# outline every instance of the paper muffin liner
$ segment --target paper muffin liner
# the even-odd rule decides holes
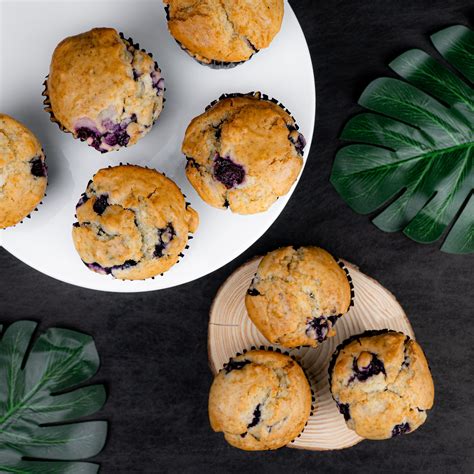
[[[253,91],[246,93],[226,93],[222,94],[219,98],[211,102],[204,110],[207,111],[218,103],[222,100],[231,98],[248,97],[273,103],[273,104],[277,105],[288,114],[293,121],[295,125],[294,126],[296,130],[300,129],[298,124],[292,113],[282,103],[276,99],[265,94],[259,91]]]
[[[189,232],[187,242],[185,246],[178,255],[178,260],[167,271],[171,270],[173,267],[181,262],[185,256],[185,252],[190,248],[190,241],[194,238],[194,234]],[[158,277],[163,277],[166,272],[164,272],[148,278],[140,279],[132,279],[116,278],[113,274],[109,274],[103,275],[119,281],[140,281],[153,280]],[[148,166],[142,165],[137,165],[129,162],[125,163],[121,162],[117,165],[108,165],[107,168],[110,168],[118,166],[139,166],[146,169],[150,169],[158,172],[164,176],[167,177],[165,173],[154,168]],[[180,190],[185,200],[185,207],[186,209],[192,204],[187,201],[187,196]],[[86,267],[91,271],[95,273],[100,273],[94,271],[89,268],[89,266],[94,264],[89,264],[81,259]],[[95,173],[90,181],[87,183],[86,189],[93,180]],[[73,215],[77,220],[77,213]],[[76,221],[73,226],[78,223]],[[80,255],[78,254],[78,255],[80,259]]]
[[[200,60],[172,35],[171,35],[180,48],[184,51],[193,59],[200,64],[211,68],[216,70],[223,69],[232,69],[236,67],[249,61],[252,57],[260,51],[254,48],[254,53],[246,60],[231,62],[212,60],[208,63]],[[169,9],[169,5],[165,5],[164,7],[166,14],[166,19],[168,23],[170,19]]]
[[[307,426],[310,418],[314,413],[316,409],[316,380],[308,375],[308,370],[304,366],[304,365],[298,357],[291,353],[287,350],[283,350],[277,347],[261,345],[259,346],[253,346],[249,349],[244,349],[233,356],[229,358],[229,362],[234,358],[245,354],[250,351],[254,351],[259,350],[269,352],[273,352],[282,354],[288,356],[300,366],[304,373],[309,385],[311,392],[311,406],[310,413],[301,432],[292,440],[287,444],[293,443],[299,438],[300,438]],[[218,372],[218,373],[225,368],[223,366]]]
[[[343,261],[339,259],[337,259],[337,263],[341,269],[345,272],[350,288],[350,303],[348,308],[346,312],[338,314],[338,319],[343,316],[347,314],[354,305],[355,297],[355,290],[352,278],[348,269]]]
[[[72,132],[65,128],[56,118],[52,109],[50,98],[48,92],[48,83],[49,75],[47,75],[43,83],[44,89],[42,95],[44,98],[43,102],[44,106],[44,110],[48,113],[50,117],[50,121],[58,125],[59,129],[63,132],[72,134]]]
[[[45,78],[43,84],[44,88],[42,94],[44,98],[43,102],[44,106],[44,110],[48,113],[50,117],[50,121],[57,124],[59,128],[62,132],[68,133],[73,135],[74,139],[78,139],[72,132],[64,127],[61,123],[55,116],[52,107],[51,102],[48,91],[48,85],[49,73]],[[120,39],[124,42],[126,46],[130,46],[137,50],[140,50],[148,55],[152,59],[154,60],[155,70],[159,70],[161,72],[158,62],[153,58],[153,54],[149,52],[144,49],[140,49],[139,43],[135,43],[132,38],[125,38],[125,36],[122,32],[118,32]],[[164,110],[166,99],[164,95],[166,91],[166,86],[163,90],[163,102],[162,111]],[[157,121],[155,120],[153,124]]]

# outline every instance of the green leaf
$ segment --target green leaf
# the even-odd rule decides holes
[[[92,463],[70,462],[89,458],[99,453],[105,444],[108,424],[104,421],[78,421],[78,419],[95,413],[102,408],[106,399],[105,388],[101,385],[78,386],[93,377],[99,368],[99,358],[92,338],[85,334],[65,329],[52,328],[40,335],[32,342],[37,324],[30,321],[20,321],[10,325],[0,339],[0,471],[18,473],[94,473],[98,471],[98,465]]]
[[[456,222],[444,243],[442,250],[451,253],[469,253],[474,246],[474,223],[472,217],[474,213],[474,195],[471,195],[468,203]]]
[[[330,180],[344,200],[358,213],[367,214],[386,208],[376,216],[373,222],[381,229],[388,232],[402,231],[413,240],[423,243],[435,242],[448,231],[442,250],[451,253],[474,253],[474,205],[471,200],[474,187],[474,93],[472,85],[465,80],[474,80],[474,32],[464,26],[454,26],[441,31],[432,36],[433,43],[443,57],[465,77],[459,77],[448,68],[421,50],[406,51],[389,65],[403,80],[391,78],[379,78],[372,82],[363,93],[358,103],[369,110],[352,118],[345,127],[340,138],[357,143],[343,147],[337,154]]]

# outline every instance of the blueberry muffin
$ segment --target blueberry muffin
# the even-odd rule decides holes
[[[290,348],[300,346],[316,346],[335,334],[334,326],[340,316],[348,311],[351,303],[351,287],[345,272],[328,252],[316,247],[286,247],[270,252],[261,260],[256,274],[246,295],[245,302],[249,316],[258,329],[271,343],[283,345]]]
[[[47,110],[62,129],[70,132],[78,138],[102,153],[133,145],[141,138],[148,133],[163,109],[164,80],[157,64],[151,56],[111,28],[97,28],[87,32],[67,38],[58,45],[54,52],[45,91]]]
[[[40,143],[33,133],[23,125],[8,115],[0,114],[0,228],[6,228],[18,223],[32,212],[43,198],[47,185],[47,171],[44,154]]]
[[[348,427],[364,438],[377,440],[385,439],[412,432],[425,422],[428,409],[432,408],[434,399],[434,386],[427,360],[420,346],[408,336],[401,333],[386,331],[371,331],[349,339],[340,346],[334,355],[329,368],[330,386],[333,397],[345,419]]]
[[[237,448],[250,451],[276,449],[285,446],[301,433],[310,415],[312,394],[308,381],[301,367],[290,357],[284,354],[259,350],[248,352],[231,359],[215,378],[210,391],[209,402],[209,414],[211,426],[215,432],[223,432],[227,442]]]
[[[258,51],[269,46],[281,27],[284,11],[284,0],[203,0],[198,2],[190,0],[163,0],[166,6],[169,31],[184,50],[200,63],[218,68],[234,66],[248,60]]]
[[[119,279],[136,280],[149,278],[165,272],[177,262],[188,241],[188,234],[195,232],[198,225],[198,215],[185,201],[184,196],[174,182],[155,170],[129,165],[106,168],[99,171],[89,183],[76,208],[77,220],[73,227],[73,239],[77,251],[88,268],[100,274],[110,274]]]
[[[224,96],[209,107],[205,113],[195,118],[187,128],[182,149],[187,158],[186,174],[191,183],[203,200],[212,206],[223,209],[228,208],[239,214],[252,214],[265,211],[281,196],[287,194],[299,175],[303,164],[302,154],[306,143],[293,118],[283,107],[258,93],[255,94]]]

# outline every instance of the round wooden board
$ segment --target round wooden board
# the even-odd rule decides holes
[[[390,329],[400,331],[414,338],[413,330],[406,315],[394,296],[376,281],[361,272],[355,266],[343,261],[352,279],[355,294],[354,303],[349,312],[340,319],[336,326],[337,335],[329,339],[316,348],[302,348],[290,350],[270,343],[258,330],[247,315],[244,300],[247,290],[256,272],[261,256],[250,261],[235,271],[220,288],[211,306],[208,336],[208,350],[211,369],[215,375],[231,357],[253,346],[277,347],[295,356],[300,362],[311,380],[316,398],[315,410],[301,436],[288,445],[288,447],[312,450],[326,450],[341,449],[353,446],[363,440],[355,432],[347,428],[344,420],[330,394],[327,371],[331,357],[337,346],[349,337],[371,329]]]

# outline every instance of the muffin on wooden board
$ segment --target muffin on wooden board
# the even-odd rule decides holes
[[[44,197],[47,185],[47,171],[44,154],[40,142],[30,130],[12,117],[0,113],[0,228],[6,228],[19,223],[35,209]]]
[[[157,63],[143,50],[130,39],[126,39],[112,28],[95,28],[90,31],[64,39],[55,49],[52,59],[49,76],[45,82],[46,110],[51,113],[52,120],[58,123],[63,130],[68,131],[78,138],[102,153],[133,145],[141,138],[148,133],[162,111],[164,99],[164,81]]]
[[[214,379],[209,396],[209,415],[212,428],[217,432],[223,432],[227,442],[235,447],[249,451],[276,449],[285,446],[302,432],[311,412],[311,388],[304,372],[297,362],[287,355],[275,352],[260,350],[253,350],[231,359]]]
[[[73,227],[73,239],[77,251],[88,268],[100,274],[110,274],[119,279],[133,280],[150,278],[169,270],[179,259],[188,241],[188,234],[196,231],[198,224],[198,214],[189,206],[180,190],[175,183],[156,170],[129,165],[104,168],[98,172],[89,183],[76,208],[77,220]]]
[[[415,431],[425,422],[428,410],[432,408],[434,400],[434,385],[427,360],[419,344],[406,335],[394,331],[385,330],[381,331],[371,331],[352,337],[341,344],[334,355],[329,368],[330,388],[334,398],[349,427],[362,437],[375,440],[386,439]]]
[[[249,316],[258,329],[271,343],[280,344],[286,347],[309,346],[315,347],[336,334],[334,327],[339,317],[348,311],[351,303],[351,286],[346,273],[329,253],[319,247],[284,247],[268,253],[261,261],[245,298],[245,303]]]

